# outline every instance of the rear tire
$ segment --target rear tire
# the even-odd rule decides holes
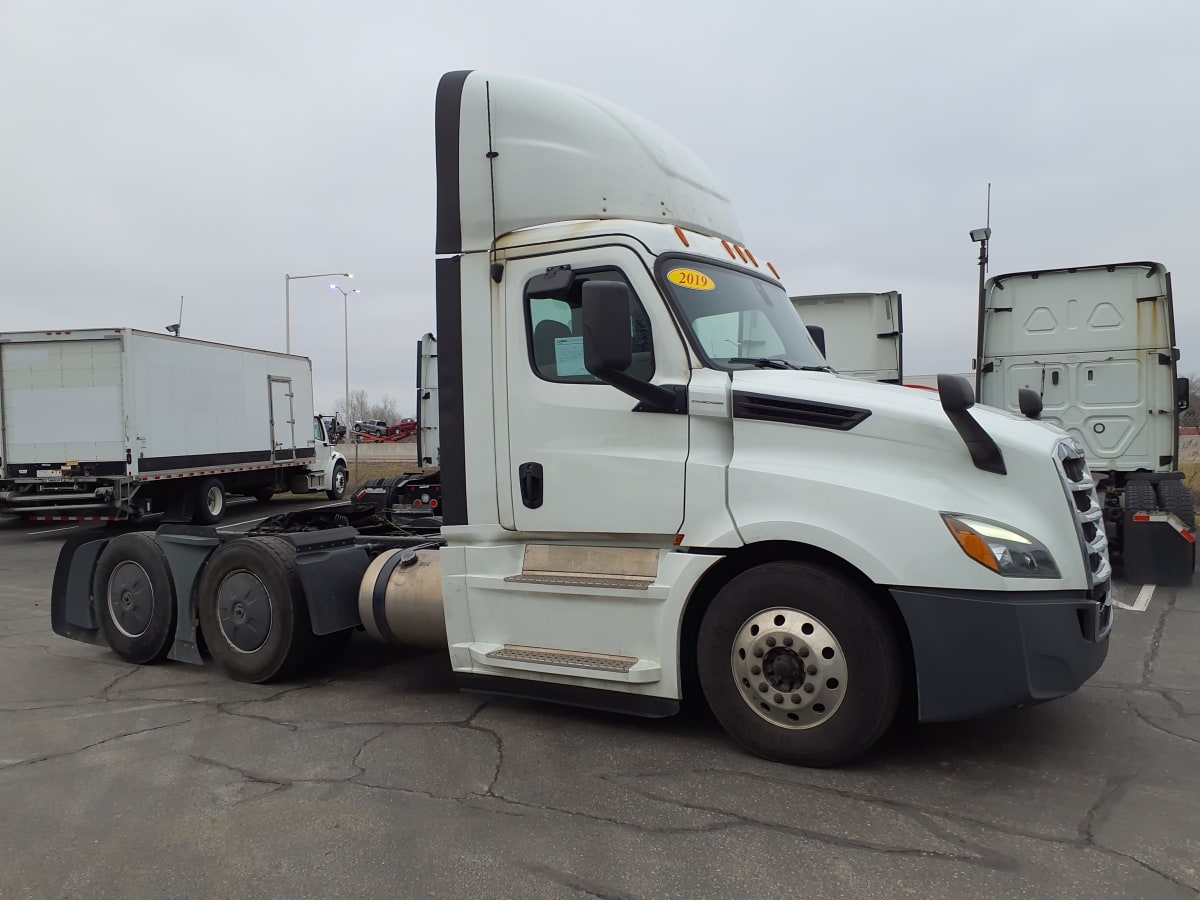
[[[271,500],[275,493],[274,486],[267,486],[265,487],[261,487],[255,490],[252,495],[257,502],[267,502]]]
[[[195,500],[195,510],[192,523],[200,525],[215,525],[223,519],[226,506],[226,495],[223,483],[219,478],[212,477],[202,480],[197,488]]]
[[[259,683],[296,673],[310,660],[314,645],[306,601],[295,563],[295,549],[287,540],[275,537],[240,538],[215,549],[199,580],[197,592],[200,626],[210,653],[220,668],[236,680]]]
[[[1126,481],[1125,490],[1125,508],[1127,512],[1136,512],[1143,511],[1150,512],[1158,509],[1158,502],[1153,482],[1140,479]]]
[[[1158,482],[1155,486],[1159,508],[1175,515],[1189,527],[1195,529],[1195,517],[1194,500],[1191,490],[1181,479]]]
[[[346,466],[339,461],[334,467],[331,479],[331,486],[326,492],[329,499],[333,501],[340,501],[345,497],[348,485],[348,475]]]
[[[111,649],[126,661],[137,664],[154,664],[165,659],[173,643],[176,619],[176,596],[168,562],[161,548],[149,535],[142,533],[127,533],[111,539],[100,554],[93,577],[92,593],[101,630]]]
[[[786,561],[756,566],[731,579],[714,597],[701,622],[697,644],[697,666],[702,689],[716,718],[735,741],[759,756],[779,762],[816,767],[834,766],[856,758],[876,743],[894,719],[904,685],[899,644],[890,618],[860,586],[834,571],[810,563]]]

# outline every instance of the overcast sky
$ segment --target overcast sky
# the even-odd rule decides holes
[[[0,255],[2,330],[126,326],[158,331],[175,320],[184,295],[183,335],[280,351],[284,345],[284,274],[353,271],[350,316],[350,387],[395,397],[403,414],[413,412],[415,342],[434,327],[434,92],[441,73],[462,68],[494,69],[562,81],[650,117],[698,152],[735,204],[748,247],[777,266],[791,293],[900,290],[905,298],[906,372],[967,371],[973,354],[977,269],[968,231],[984,223],[987,181],[993,182],[991,272],[1152,259],[1172,270],[1182,372],[1200,374],[1200,185],[1200,3],[1190,2],[752,2],[394,2],[6,0],[0,7]],[[292,282],[292,348],[312,358],[317,402],[326,411],[343,393],[343,299],[321,279]]]

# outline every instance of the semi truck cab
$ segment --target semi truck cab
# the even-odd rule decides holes
[[[907,691],[923,721],[958,719],[1062,696],[1076,690],[1104,661],[1112,618],[1107,549],[1094,488],[1081,447],[1052,425],[977,407],[966,380],[944,375],[938,395],[837,377],[824,362],[772,265],[747,248],[730,203],[703,162],[654,125],[589,95],[536,80],[464,70],[443,76],[437,95],[437,340],[423,339],[419,365],[436,375],[434,423],[422,412],[420,457],[440,456],[443,524],[439,540],[366,537],[349,528],[241,537],[160,532],[153,566],[144,540],[69,548],[60,561],[52,607],[58,633],[85,639],[118,610],[113,572],[135,555],[164,587],[144,593],[173,638],[151,637],[135,656],[121,640],[109,645],[138,662],[175,654],[199,628],[216,662],[235,677],[258,682],[297,670],[326,636],[356,624],[386,643],[445,647],[460,687],[654,716],[671,715],[686,695],[702,695],[731,737],[761,757],[813,766],[835,765],[865,752],[891,724]],[[236,617],[247,590],[271,613],[271,629],[249,627]]]

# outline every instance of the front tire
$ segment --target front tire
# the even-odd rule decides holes
[[[148,534],[129,533],[111,539],[100,554],[93,577],[92,593],[101,630],[111,649],[126,661],[137,664],[155,664],[165,659],[173,643],[176,620],[176,598],[168,561],[160,546]]]
[[[340,501],[345,497],[348,485],[348,475],[346,466],[339,461],[334,467],[331,480],[331,486],[326,492],[329,499],[333,501]]]
[[[738,575],[718,591],[701,622],[697,646],[697,662],[702,690],[716,718],[734,740],[755,754],[774,761],[814,767],[835,766],[860,756],[881,737],[896,716],[903,685],[900,647],[891,619],[859,585],[835,571],[810,563],[786,561],[759,565]]]
[[[314,644],[304,592],[297,573],[294,547],[286,540],[275,537],[242,538],[222,545],[214,551],[199,580],[197,591],[200,625],[207,647],[217,665],[234,679],[257,684],[298,672],[310,660]]]

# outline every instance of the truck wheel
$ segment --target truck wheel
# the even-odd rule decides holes
[[[348,483],[347,467],[340,462],[335,465],[332,475],[331,487],[326,492],[329,499],[335,501],[341,500],[345,497]]]
[[[305,597],[295,565],[295,548],[284,539],[273,537],[242,538],[222,545],[214,551],[199,580],[197,595],[201,630],[212,657],[225,672],[237,680],[258,683],[295,673],[309,660],[314,642]]]
[[[275,492],[273,486],[267,486],[258,488],[254,491],[252,496],[259,502],[267,502],[273,498]]]
[[[176,620],[176,598],[168,562],[161,548],[148,534],[128,533],[108,541],[98,560],[93,578],[92,590],[101,630],[111,649],[126,661],[137,664],[153,664],[165,659],[172,645]]]
[[[810,563],[785,561],[759,565],[737,576],[718,591],[701,622],[697,646],[697,663],[702,690],[716,718],[732,738],[755,754],[774,761],[816,767],[833,766],[853,759],[874,745],[895,717],[902,690],[902,665],[896,634],[887,616],[858,585],[835,572]]]
[[[223,484],[219,478],[212,477],[202,480],[197,488],[196,507],[192,523],[202,525],[214,525],[223,519],[226,503],[226,496]]]
[[[1160,481],[1155,486],[1157,494],[1159,508],[1174,514],[1179,518],[1190,528],[1195,528],[1195,520],[1194,499],[1190,488],[1181,480]]]
[[[1153,482],[1137,479],[1127,481],[1125,487],[1125,508],[1127,512],[1150,511],[1158,510],[1158,503]]]

